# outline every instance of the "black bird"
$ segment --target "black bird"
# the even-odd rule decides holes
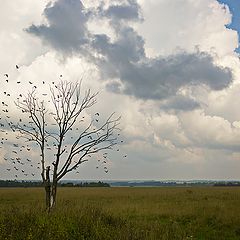
[[[96,116],[100,116],[99,115],[98,111],[97,113],[95,113]]]
[[[4,74],[4,77],[5,75],[8,79],[9,75],[8,74]]]
[[[19,67],[20,66],[16,65],[16,69],[19,69]]]

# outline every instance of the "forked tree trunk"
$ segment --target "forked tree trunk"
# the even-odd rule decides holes
[[[55,185],[48,185],[46,186],[45,186],[46,202],[46,211],[49,212],[55,207],[56,203],[57,186]]]
[[[50,177],[50,169],[49,165],[46,169],[46,178],[45,185],[46,203],[46,210],[48,213],[55,207],[56,203],[57,186],[57,182],[55,181],[52,183],[51,184]]]

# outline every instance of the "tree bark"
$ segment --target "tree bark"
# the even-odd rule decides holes
[[[46,169],[46,175],[45,186],[46,202],[46,211],[49,212],[50,212],[51,208],[51,189],[50,174],[50,167],[49,165]]]
[[[56,206],[56,202],[57,188],[57,183],[55,182],[53,182],[51,189],[50,204],[50,210],[54,208]]]

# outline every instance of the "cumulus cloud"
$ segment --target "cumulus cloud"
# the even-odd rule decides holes
[[[105,17],[116,20],[138,20],[142,18],[141,15],[141,9],[139,5],[136,0],[129,0],[125,1],[118,1],[118,3],[116,4],[111,5],[106,8],[105,9],[105,4],[102,2],[101,6],[98,9],[98,14],[99,14],[103,17]]]
[[[49,44],[54,48],[65,53],[70,53],[81,50],[81,46],[88,43],[88,31],[86,27],[86,24],[88,20],[88,15],[84,8],[82,2],[78,0],[59,0],[53,3],[51,1],[44,10],[43,15],[47,20],[47,24],[42,24],[38,26],[34,24],[27,28],[26,31],[39,37],[45,42]]]
[[[240,151],[240,130],[237,126],[233,126],[230,122],[221,117],[217,116],[212,116],[206,115],[202,110],[198,110],[191,113],[186,113],[182,114],[179,120],[181,124],[183,130],[187,137],[192,143],[193,146],[208,149],[221,149],[238,152]]]
[[[49,24],[43,24],[38,26],[34,25],[30,26],[26,31],[43,39],[43,41],[49,44],[54,48],[66,54],[73,53],[78,54],[82,54],[84,49],[85,56],[90,61],[95,63],[99,68],[103,79],[108,79],[107,89],[114,92],[126,94],[140,99],[169,100],[169,103],[165,107],[175,108],[183,110],[193,109],[199,106],[197,102],[187,98],[187,96],[181,98],[181,101],[176,104],[177,95],[180,89],[189,86],[195,86],[204,85],[208,87],[212,90],[221,90],[229,86],[232,81],[232,75],[230,69],[220,67],[215,65],[213,57],[206,53],[197,50],[191,54],[183,51],[164,57],[159,56],[154,58],[147,57],[145,51],[145,42],[142,36],[141,37],[128,22],[142,20],[141,13],[141,8],[135,0],[121,1],[117,4],[110,4],[106,7],[102,2],[98,7],[86,9],[80,0],[59,0],[54,3],[47,5],[43,13]],[[99,34],[95,34],[89,31],[87,25],[90,18],[96,21],[104,18],[115,33],[114,40],[105,33]]]
[[[125,85],[124,93],[136,96],[134,97],[145,99],[165,99],[176,95],[177,93],[182,87],[204,85],[208,86],[211,90],[221,90],[229,86],[232,81],[231,71],[229,69],[217,67],[213,62],[213,58],[207,54],[203,53],[199,53],[189,54],[184,52],[179,54],[173,55],[166,58],[148,59],[144,62],[132,62],[125,59],[126,63],[119,60],[116,64],[120,67],[116,69],[115,63],[116,60],[112,58],[111,54],[109,54],[109,65],[105,64],[104,67],[112,74],[111,69],[115,69],[115,78],[119,77]]]
[[[177,95],[167,100],[163,101],[161,105],[160,104],[161,109],[169,110],[184,111],[191,111],[195,109],[200,108],[200,103],[196,101],[196,100],[189,97],[187,97],[183,95]]]

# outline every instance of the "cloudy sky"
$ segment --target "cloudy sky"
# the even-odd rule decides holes
[[[239,107],[240,87],[239,32],[240,20],[238,0],[104,0],[100,1],[60,0],[50,1],[14,0],[8,1],[0,0],[0,50],[1,54],[0,63],[1,88],[8,88],[16,93],[28,89],[29,85],[16,85],[17,81],[38,83],[43,80],[50,83],[57,80],[61,73],[68,81],[76,81],[83,77],[84,87],[99,91],[98,102],[94,109],[100,112],[103,118],[112,112],[122,116],[121,125],[123,142],[120,153],[111,153],[108,165],[109,171],[108,175],[98,169],[90,161],[79,169],[81,179],[240,179],[240,112]],[[7,164],[4,159],[8,154],[6,148],[2,148],[0,163],[0,178],[14,178],[14,174],[6,171]],[[66,179],[76,179],[77,175],[69,174]],[[9,73],[9,84],[5,82],[5,73]],[[4,93],[0,92],[0,97],[4,99]],[[127,158],[122,157],[127,153]],[[16,63],[20,68],[16,69]]]

